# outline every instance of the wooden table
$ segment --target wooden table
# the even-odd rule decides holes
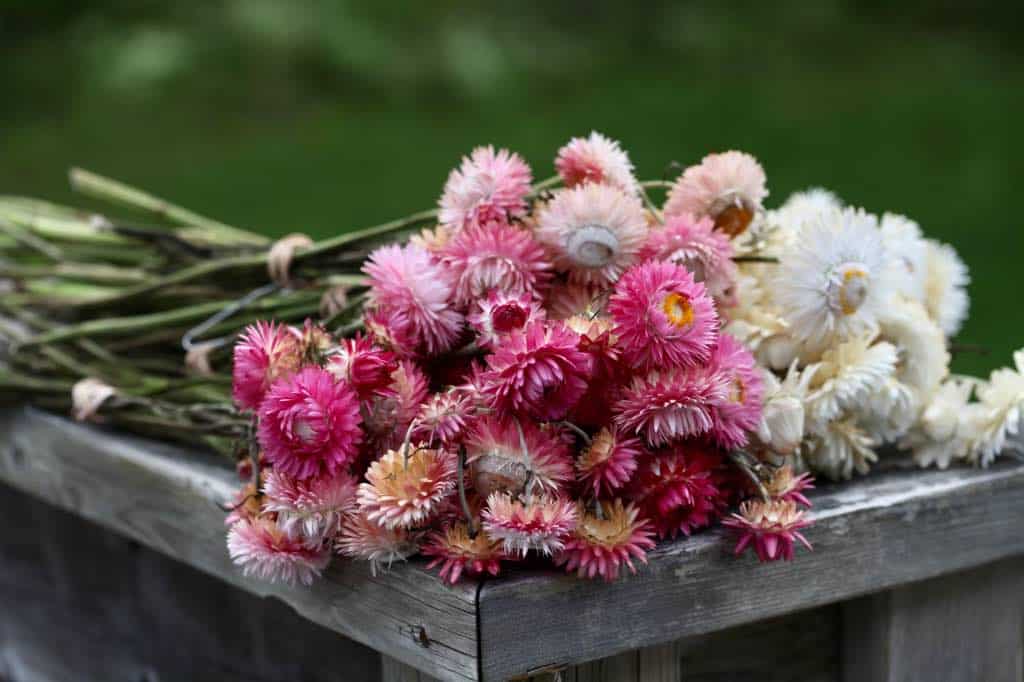
[[[89,427],[29,409],[0,411],[0,479],[23,493],[0,487],[6,529],[0,562],[0,591],[9,607],[0,613],[0,680],[124,679],[141,682],[176,680],[504,680],[522,677],[607,682],[698,680],[1021,680],[1024,640],[1024,463],[1008,458],[988,470],[910,471],[897,468],[850,484],[823,488],[813,495],[815,524],[808,534],[816,549],[790,562],[761,565],[751,556],[731,557],[732,540],[713,530],[687,540],[659,545],[639,575],[611,584],[579,580],[554,572],[512,570],[498,579],[445,586],[417,560],[375,577],[363,563],[337,561],[312,588],[275,586],[243,578],[226,555],[222,504],[238,487],[233,472],[208,455]]]

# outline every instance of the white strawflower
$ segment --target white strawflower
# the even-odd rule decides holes
[[[802,226],[791,249],[782,254],[774,284],[774,297],[795,338],[814,348],[825,348],[835,339],[845,339],[874,332],[879,311],[886,299],[883,277],[887,259],[876,218],[860,209],[847,208],[827,212],[812,218]]]
[[[794,244],[798,233],[804,224],[826,213],[842,209],[843,205],[836,195],[824,188],[811,188],[790,195],[780,207],[767,213],[764,223],[768,226],[763,231],[766,250],[773,253],[785,251]]]
[[[899,362],[896,369],[895,378],[919,392],[924,397],[932,396],[948,373],[950,357],[945,345],[946,341],[943,332],[928,315],[922,304],[894,296],[886,305],[880,319],[880,333],[882,338],[893,343],[899,352]]]
[[[841,413],[858,408],[872,392],[894,373],[897,361],[896,347],[886,342],[873,343],[872,337],[863,336],[853,338],[825,351],[812,385],[813,389],[807,403],[809,415],[815,421],[826,421],[838,417]]]
[[[942,469],[947,468],[953,460],[966,458],[969,441],[974,440],[972,410],[968,404],[975,382],[951,378],[942,384],[923,411],[917,424],[900,442],[900,448],[912,450],[914,461],[920,466],[925,467],[934,465]]]
[[[927,240],[927,270],[925,284],[925,305],[929,314],[948,337],[954,337],[968,316],[969,302],[966,288],[970,281],[967,267],[952,247],[933,240]]]
[[[719,311],[728,319],[723,330],[739,340],[754,353],[760,363],[772,369],[781,371],[789,366],[800,350],[799,345],[788,333],[788,326],[768,299],[759,279],[754,273],[741,273],[736,282],[736,305]]]
[[[805,411],[804,406],[810,383],[818,366],[812,366],[799,371],[794,360],[783,380],[779,380],[772,372],[762,369],[764,385],[764,397],[762,419],[757,432],[757,437],[770,451],[782,455],[790,455],[797,451],[805,435]]]
[[[870,463],[877,461],[877,455],[874,450],[878,443],[856,424],[853,418],[838,419],[814,426],[810,441],[806,459],[811,469],[834,480],[850,479],[854,471],[865,475],[870,469]]]
[[[881,381],[857,407],[860,426],[874,439],[880,442],[891,442],[903,436],[916,422],[922,408],[920,395],[911,387],[890,376]]]
[[[924,302],[928,270],[928,243],[923,237],[921,229],[917,223],[901,215],[886,213],[881,218],[880,227],[883,243],[890,258],[890,267],[889,271],[894,290],[913,300]]]
[[[980,402],[975,422],[978,432],[971,445],[968,457],[974,462],[987,466],[1006,449],[1022,450],[1022,444],[1013,439],[1019,432],[1024,406],[1024,348],[1014,353],[1015,368],[1003,368],[993,371],[988,382],[982,382],[977,385],[976,394]]]

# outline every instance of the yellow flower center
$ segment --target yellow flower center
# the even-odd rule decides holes
[[[863,269],[856,266],[847,266],[841,273],[841,280],[839,288],[839,305],[844,315],[850,315],[855,314],[867,297],[868,287],[868,273]]]
[[[732,403],[741,404],[744,402],[745,396],[745,387],[740,377],[735,376],[732,381],[730,387],[728,398]]]
[[[686,296],[676,292],[671,292],[662,300],[662,308],[664,313],[671,324],[681,329],[689,327],[694,322],[694,311],[690,299]]]

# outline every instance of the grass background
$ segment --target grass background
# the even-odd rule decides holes
[[[980,374],[1009,361],[1010,352],[1024,344],[1024,325],[1018,311],[1024,239],[1020,224],[1024,145],[1019,123],[1024,106],[1024,54],[1014,33],[1021,10],[997,2],[965,8],[940,2],[904,2],[897,15],[883,3],[679,3],[551,2],[537,8],[495,2],[379,3],[318,0],[236,0],[223,3],[25,0],[0,4],[0,191],[71,201],[64,170],[76,164],[119,178],[231,223],[275,235],[299,230],[320,237],[397,217],[434,204],[449,169],[475,144],[492,143],[519,151],[533,164],[537,178],[549,176],[554,151],[570,137],[596,129],[623,141],[643,177],[660,177],[670,162],[692,163],[710,151],[739,148],[759,156],[767,170],[773,206],[795,190],[818,184],[871,211],[899,211],[919,221],[928,234],[954,244],[971,269],[972,316],[958,340],[991,348],[993,354],[957,356],[955,370]]]

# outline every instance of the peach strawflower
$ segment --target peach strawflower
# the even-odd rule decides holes
[[[292,479],[272,468],[266,473],[263,485],[263,510],[277,513],[278,524],[283,531],[293,536],[307,539],[312,542],[319,542],[336,534],[340,529],[342,518],[355,504],[357,480],[346,471],[328,478],[315,478],[304,481]]]
[[[505,149],[496,150],[491,146],[475,148],[468,157],[463,157],[460,167],[451,171],[439,202],[439,221],[457,231],[471,224],[480,224],[492,221],[507,222],[524,214],[527,206],[526,201],[532,178],[530,169],[520,156]]]
[[[464,574],[475,576],[486,574],[495,576],[499,573],[501,560],[506,558],[500,543],[491,539],[483,532],[477,533],[475,537],[471,537],[466,523],[458,522],[440,531],[432,533],[422,551],[424,556],[433,557],[427,565],[427,569],[439,566],[441,579],[451,584],[456,584]]]
[[[529,483],[535,489],[548,494],[556,493],[573,478],[572,457],[565,442],[542,431],[535,422],[528,420],[517,421],[490,416],[478,419],[467,434],[465,442],[473,486],[483,496],[499,490],[523,492]]]
[[[637,467],[637,460],[643,452],[643,447],[639,439],[624,436],[615,428],[604,427],[594,436],[590,445],[583,449],[576,461],[576,467],[579,480],[592,490],[594,496],[598,498],[603,492],[611,495],[624,486],[630,479]]]
[[[535,496],[526,503],[506,492],[492,492],[487,499],[487,504],[482,513],[483,527],[490,537],[503,543],[504,551],[509,555],[523,557],[532,549],[548,557],[562,550],[567,536],[575,528],[578,514],[575,504],[570,498]]]
[[[423,524],[433,517],[456,488],[456,457],[446,451],[428,448],[424,445],[416,446],[409,445],[395,450],[390,450],[379,459],[371,464],[365,475],[366,481],[359,486],[358,495],[359,506],[369,519],[387,528],[413,528]]]
[[[274,380],[290,375],[299,369],[301,357],[298,341],[285,326],[265,321],[260,321],[245,328],[235,345],[233,352],[233,398],[239,409],[256,411]]]
[[[727,398],[729,387],[722,376],[700,369],[678,369],[664,372],[654,371],[637,377],[622,391],[622,396],[612,408],[620,420],[616,423],[626,432],[642,436],[649,445],[658,446],[704,434],[713,429],[715,408]]]
[[[648,231],[648,227],[640,199],[612,186],[591,183],[561,190],[537,213],[536,238],[548,250],[557,271],[567,273],[571,281],[586,284],[608,285],[614,283],[624,271],[635,263]]]
[[[375,576],[382,570],[388,570],[395,561],[404,561],[419,551],[415,534],[401,528],[386,528],[371,520],[363,513],[353,513],[346,517],[335,545],[335,551],[344,556],[360,559],[370,562],[371,574]]]
[[[626,363],[647,370],[665,370],[677,367],[693,367],[706,363],[717,339],[719,324],[717,311],[703,284],[697,283],[686,269],[673,263],[650,261],[628,270],[616,286],[608,307],[614,320]]]
[[[477,301],[472,313],[467,317],[467,321],[477,334],[476,343],[480,348],[490,348],[498,344],[502,337],[513,331],[522,329],[532,322],[546,320],[546,312],[532,295],[526,293],[520,294],[512,294],[501,291],[492,290],[486,297]]]
[[[657,260],[673,262],[686,268],[697,282],[702,282],[717,304],[729,306],[736,304],[736,284],[738,269],[733,259],[734,251],[731,240],[723,233],[715,230],[713,221],[709,217],[697,218],[686,214],[667,217],[664,226],[651,231],[640,254],[641,260]]]
[[[245,575],[255,577],[265,581],[290,584],[301,583],[308,586],[318,577],[329,561],[329,552],[318,545],[311,546],[302,539],[293,537],[280,528],[274,519],[268,516],[262,516],[248,520],[240,520],[233,524],[228,531],[227,540],[228,551],[233,562],[242,568]]]
[[[735,549],[735,555],[742,554],[745,549],[752,546],[760,561],[789,560],[793,559],[795,542],[798,541],[808,549],[813,548],[800,531],[812,523],[804,517],[804,511],[798,509],[795,502],[788,500],[772,500],[768,502],[760,500],[747,500],[740,505],[739,513],[733,513],[729,518],[723,519],[722,524],[739,532],[740,538]]]
[[[807,472],[795,476],[791,465],[787,464],[780,467],[774,471],[771,478],[765,485],[768,494],[774,499],[787,500],[808,508],[813,505],[803,493],[804,490],[813,489],[813,477]]]
[[[716,404],[712,413],[713,423],[710,436],[717,444],[726,449],[745,447],[751,433],[757,430],[761,422],[764,393],[762,375],[752,354],[742,344],[729,334],[722,333],[709,361],[709,370],[725,380],[727,388],[725,399]]]
[[[647,520],[640,518],[638,509],[631,504],[624,505],[620,498],[610,502],[601,502],[601,515],[581,511],[575,531],[565,542],[564,550],[555,558],[556,565],[564,565],[566,572],[576,571],[579,577],[595,578],[599,576],[609,582],[618,578],[624,564],[634,575],[636,571],[633,558],[646,565],[646,550],[654,549],[653,533]]]
[[[664,215],[669,216],[688,214],[698,217],[710,217],[715,223],[715,228],[731,236],[735,236],[744,232],[757,214],[763,210],[763,201],[768,195],[764,170],[752,155],[736,151],[708,155],[697,165],[688,167],[676,181],[668,194],[664,208]]]
[[[622,149],[617,141],[610,139],[595,131],[585,138],[573,138],[559,150],[555,162],[555,167],[565,186],[572,187],[590,182],[613,186],[630,194],[636,194],[639,190],[639,184],[634,175],[633,166],[626,152]]]
[[[497,221],[465,228],[454,236],[439,253],[454,279],[454,300],[460,306],[464,307],[496,290],[508,295],[525,294],[537,297],[544,291],[551,276],[551,266],[542,247],[535,241],[532,234],[526,230]]]

